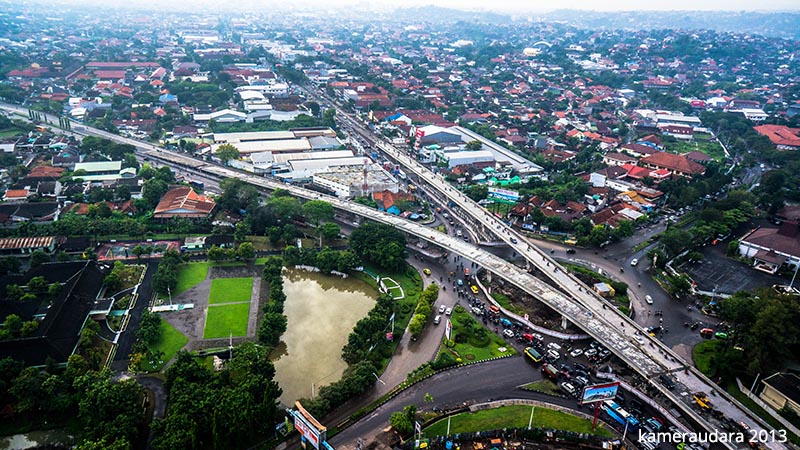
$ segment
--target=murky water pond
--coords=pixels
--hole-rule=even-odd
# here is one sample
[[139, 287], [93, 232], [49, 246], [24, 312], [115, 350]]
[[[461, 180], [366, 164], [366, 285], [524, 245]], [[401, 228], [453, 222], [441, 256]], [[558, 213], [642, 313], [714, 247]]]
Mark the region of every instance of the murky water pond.
[[54, 430], [34, 431], [25, 434], [21, 434], [10, 436], [0, 437], [0, 450], [19, 450], [32, 448], [47, 445], [61, 444], [72, 445], [76, 444], [76, 438], [68, 433], [65, 429], [52, 429]]
[[341, 358], [341, 351], [356, 322], [367, 315], [376, 303], [377, 292], [364, 282], [351, 278], [343, 279], [295, 269], [283, 271], [284, 289], [287, 298], [284, 311], [288, 320], [287, 331], [283, 334], [281, 343], [272, 356], [276, 371], [276, 379], [283, 391], [280, 401], [288, 406], [293, 405], [295, 400], [302, 398], [311, 398], [312, 383], [316, 389], [339, 380], [347, 365]]

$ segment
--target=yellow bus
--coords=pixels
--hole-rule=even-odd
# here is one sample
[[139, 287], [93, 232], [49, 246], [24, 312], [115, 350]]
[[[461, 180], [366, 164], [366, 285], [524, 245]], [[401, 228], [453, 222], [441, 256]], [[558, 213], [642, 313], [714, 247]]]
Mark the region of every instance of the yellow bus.
[[537, 351], [532, 347], [526, 347], [524, 351], [525, 355], [530, 358], [533, 362], [538, 363], [542, 361], [543, 360], [543, 356]]

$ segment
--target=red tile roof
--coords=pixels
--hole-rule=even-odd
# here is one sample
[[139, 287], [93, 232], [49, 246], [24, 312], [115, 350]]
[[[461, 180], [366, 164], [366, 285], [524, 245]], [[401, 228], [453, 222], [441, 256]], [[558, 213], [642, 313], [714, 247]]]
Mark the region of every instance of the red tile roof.
[[215, 206], [214, 200], [210, 198], [196, 193], [188, 186], [181, 186], [172, 189], [165, 193], [156, 207], [154, 214], [154, 218], [170, 218], [175, 217], [198, 218], [207, 217], [213, 210]]
[[644, 164], [653, 166], [657, 168], [662, 168], [685, 175], [693, 175], [705, 173], [705, 167], [693, 161], [689, 160], [683, 156], [664, 152], [659, 152], [641, 159], [640, 162]]
[[800, 129], [779, 125], [763, 125], [754, 127], [757, 132], [769, 138], [772, 143], [779, 146], [800, 147]]
[[61, 167], [45, 166], [37, 166], [31, 170], [31, 172], [25, 178], [59, 178], [64, 173], [65, 169]]

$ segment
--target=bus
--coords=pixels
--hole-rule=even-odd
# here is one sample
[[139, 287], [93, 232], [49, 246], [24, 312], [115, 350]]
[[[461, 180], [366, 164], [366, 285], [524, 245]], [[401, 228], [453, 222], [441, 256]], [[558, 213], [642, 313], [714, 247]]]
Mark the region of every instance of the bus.
[[529, 358], [535, 363], [539, 363], [543, 360], [543, 356], [535, 349], [532, 347], [526, 347], [524, 351], [525, 355]]
[[192, 180], [188, 182], [191, 186], [197, 189], [202, 190], [204, 189], [204, 182], [195, 180]]
[[627, 425], [629, 432], [637, 432], [639, 428], [639, 420], [626, 411], [612, 400], [605, 400], [601, 406], [601, 408], [606, 414], [623, 427]]

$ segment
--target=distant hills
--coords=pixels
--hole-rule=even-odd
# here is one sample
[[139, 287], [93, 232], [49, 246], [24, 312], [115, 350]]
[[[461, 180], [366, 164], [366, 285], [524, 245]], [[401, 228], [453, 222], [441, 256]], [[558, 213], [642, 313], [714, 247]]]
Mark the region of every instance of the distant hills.
[[[525, 13], [513, 14], [515, 19], [522, 18], [565, 23], [579, 28], [594, 29], [680, 29], [684, 30], [707, 29], [723, 32], [752, 33], [766, 36], [800, 40], [800, 11], [784, 12], [722, 11], [616, 11], [612, 12], [579, 10], [556, 10], [548, 13]], [[458, 21], [492, 23], [509, 23], [512, 19], [511, 15], [498, 13], [466, 11], [433, 6], [396, 9], [393, 15], [398, 20], [438, 22], [449, 22]]]
[[633, 11], [605, 12], [570, 10], [557, 10], [539, 16], [542, 20], [563, 22], [580, 28], [599, 29], [681, 29], [685, 30], [698, 29], [708, 29], [725, 32], [752, 33], [767, 36], [800, 40], [800, 12], [760, 12], [744, 11], [740, 12], [724, 11]]

